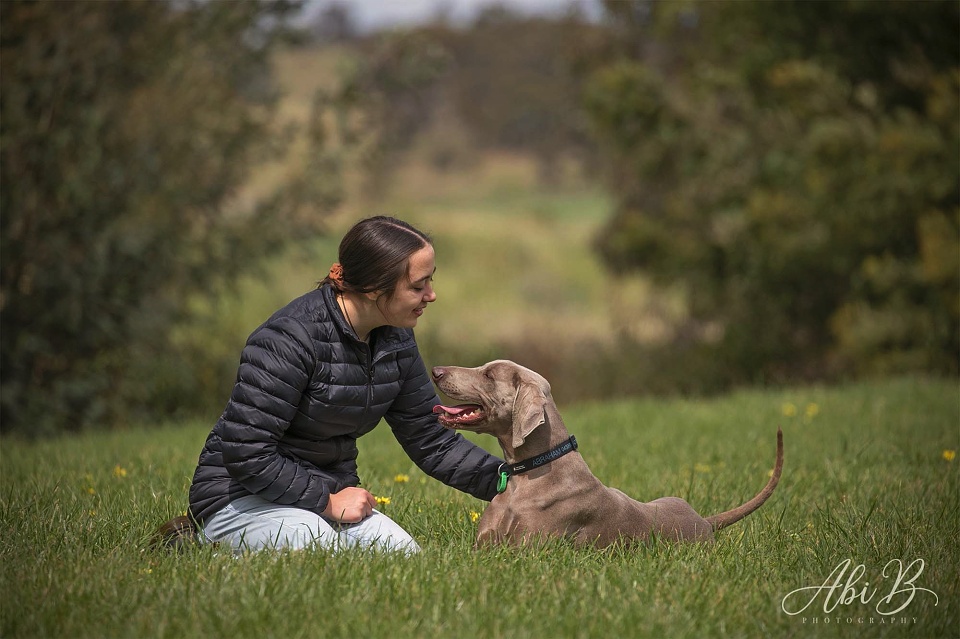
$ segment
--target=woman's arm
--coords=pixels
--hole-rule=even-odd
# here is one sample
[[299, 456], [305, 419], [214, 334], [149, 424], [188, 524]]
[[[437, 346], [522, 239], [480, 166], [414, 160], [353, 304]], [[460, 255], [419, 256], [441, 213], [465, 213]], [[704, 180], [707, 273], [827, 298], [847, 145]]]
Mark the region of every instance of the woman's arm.
[[432, 411], [433, 407], [440, 403], [419, 352], [415, 356], [410, 363], [400, 393], [385, 417], [395, 436], [409, 457], [428, 475], [452, 487], [487, 501], [496, 496], [497, 472], [502, 460], [482, 449], [460, 435], [440, 425]]
[[222, 418], [220, 432], [224, 464], [230, 475], [248, 491], [274, 503], [299, 507], [321, 513], [327, 508], [330, 493], [342, 489], [335, 477], [313, 466], [285, 456], [278, 451], [278, 442], [295, 416], [303, 394], [313, 374], [316, 360], [314, 344], [305, 327], [296, 319], [281, 317], [263, 325], [252, 334], [243, 350], [236, 383]]

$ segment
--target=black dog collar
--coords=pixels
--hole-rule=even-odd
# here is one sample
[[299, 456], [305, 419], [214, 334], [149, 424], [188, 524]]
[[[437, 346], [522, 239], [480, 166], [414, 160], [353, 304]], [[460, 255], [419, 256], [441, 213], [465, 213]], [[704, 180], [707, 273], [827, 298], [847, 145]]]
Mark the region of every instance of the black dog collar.
[[578, 445], [575, 437], [571, 435], [569, 439], [545, 453], [521, 461], [511, 465], [503, 464], [500, 468], [500, 476], [497, 488], [498, 493], [502, 493], [506, 488], [507, 480], [509, 476], [527, 472], [551, 462], [565, 455], [578, 449]]

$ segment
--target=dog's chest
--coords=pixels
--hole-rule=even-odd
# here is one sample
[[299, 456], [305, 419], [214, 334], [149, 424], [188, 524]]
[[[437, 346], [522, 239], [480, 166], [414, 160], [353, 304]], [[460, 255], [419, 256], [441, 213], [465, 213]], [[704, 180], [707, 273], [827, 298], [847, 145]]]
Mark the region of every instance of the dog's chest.
[[532, 489], [525, 487], [520, 489], [509, 487], [506, 492], [496, 497], [485, 510], [480, 520], [479, 531], [481, 535], [494, 532], [501, 537], [522, 537], [532, 534], [543, 534], [564, 535], [569, 533], [572, 528], [579, 528], [584, 523], [579, 516], [584, 513], [570, 504], [562, 504], [565, 500], [547, 491]]

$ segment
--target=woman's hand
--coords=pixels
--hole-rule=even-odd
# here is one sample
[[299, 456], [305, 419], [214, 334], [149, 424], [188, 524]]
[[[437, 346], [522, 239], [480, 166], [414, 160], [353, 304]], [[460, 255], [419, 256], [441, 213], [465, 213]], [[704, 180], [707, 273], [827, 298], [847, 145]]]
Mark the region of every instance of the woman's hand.
[[376, 504], [375, 497], [367, 490], [357, 487], [348, 487], [337, 493], [330, 494], [327, 506], [321, 514], [325, 518], [342, 523], [356, 523], [371, 515]]

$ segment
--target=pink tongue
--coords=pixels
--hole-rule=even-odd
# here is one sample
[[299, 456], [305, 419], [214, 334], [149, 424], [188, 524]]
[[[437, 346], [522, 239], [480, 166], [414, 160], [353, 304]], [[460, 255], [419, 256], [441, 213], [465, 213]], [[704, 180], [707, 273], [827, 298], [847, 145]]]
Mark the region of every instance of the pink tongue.
[[471, 405], [465, 405], [454, 407], [450, 407], [438, 405], [433, 408], [433, 412], [437, 414], [444, 413], [456, 416], [466, 411], [475, 407]]

